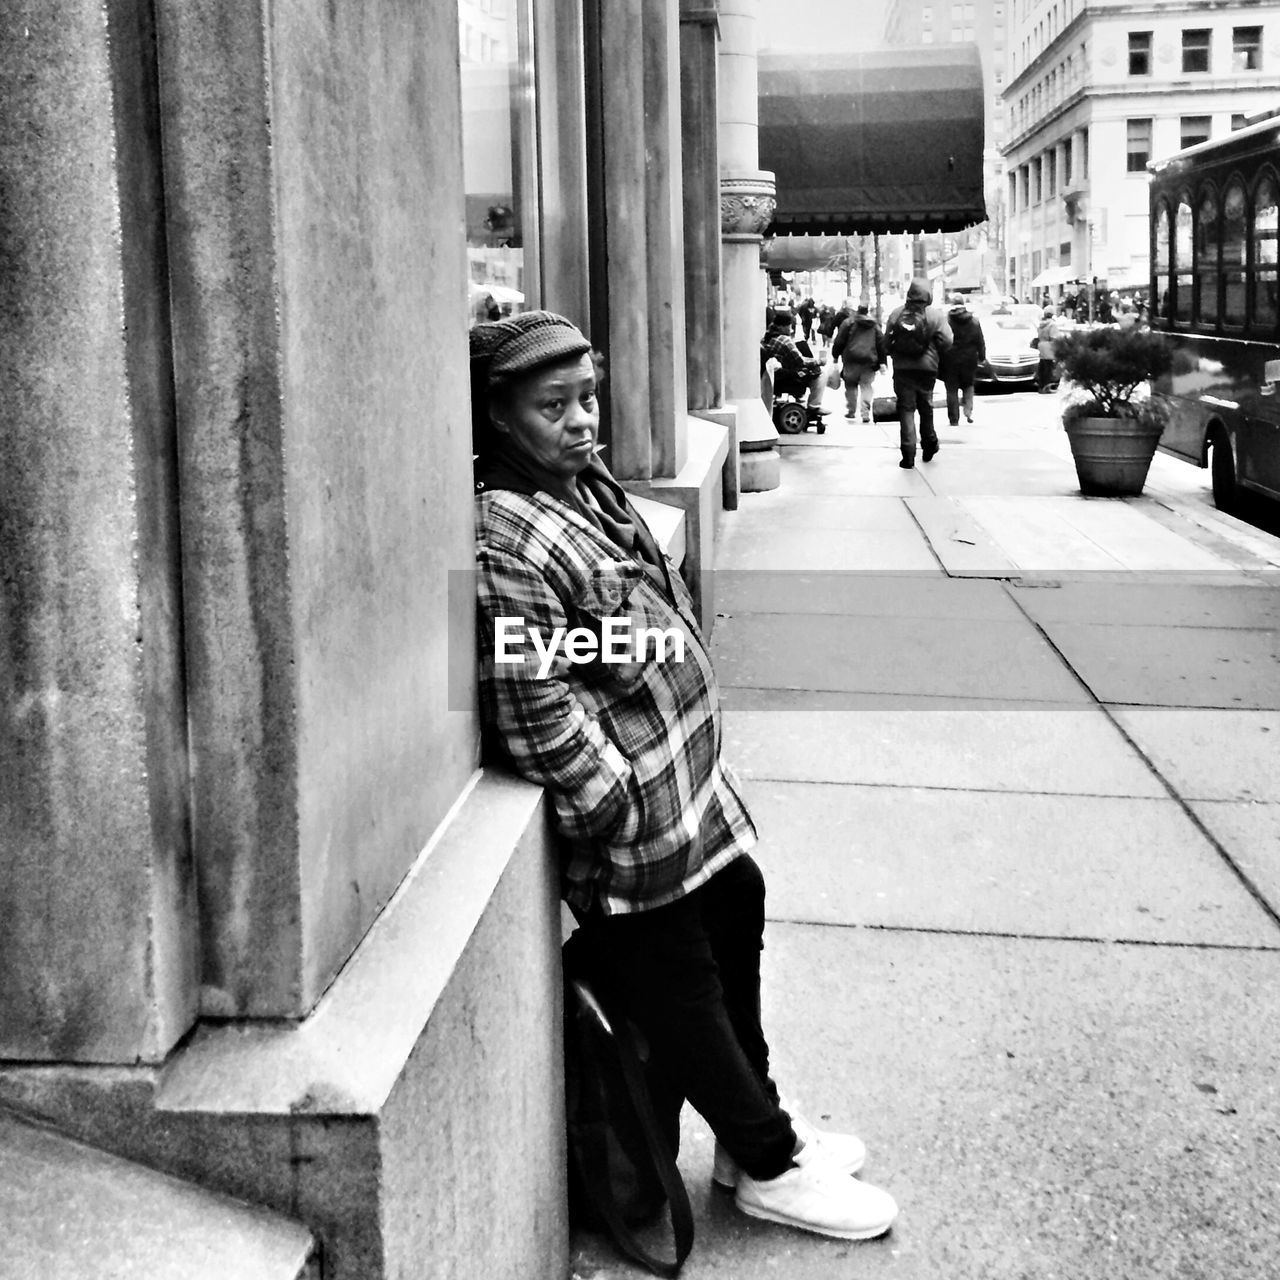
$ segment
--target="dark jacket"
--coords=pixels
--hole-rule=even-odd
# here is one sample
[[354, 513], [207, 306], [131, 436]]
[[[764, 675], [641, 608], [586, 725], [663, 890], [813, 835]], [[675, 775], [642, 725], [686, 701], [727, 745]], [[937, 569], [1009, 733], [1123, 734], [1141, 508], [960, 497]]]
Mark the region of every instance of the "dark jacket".
[[823, 338], [830, 338], [836, 328], [835, 309], [828, 305], [824, 305], [819, 309], [818, 320], [818, 329]]
[[[940, 309], [932, 307], [932, 288], [926, 280], [917, 278], [911, 281], [904, 305], [897, 308], [888, 317], [885, 333], [886, 351], [893, 360], [894, 373], [911, 372], [937, 375], [940, 355], [952, 345], [953, 338], [946, 316]], [[922, 356], [896, 355], [893, 348], [895, 322], [907, 309], [923, 313], [931, 335], [928, 347]]]
[[953, 336], [953, 344], [943, 355], [940, 362], [940, 373], [945, 379], [963, 386], [971, 385], [974, 380], [978, 366], [986, 360], [985, 338], [980, 323], [964, 304], [951, 307], [948, 313], [948, 320]]
[[885, 358], [883, 334], [871, 315], [855, 314], [843, 323], [832, 344], [832, 359], [837, 360], [843, 357], [846, 370], [850, 365], [879, 368], [884, 364]]

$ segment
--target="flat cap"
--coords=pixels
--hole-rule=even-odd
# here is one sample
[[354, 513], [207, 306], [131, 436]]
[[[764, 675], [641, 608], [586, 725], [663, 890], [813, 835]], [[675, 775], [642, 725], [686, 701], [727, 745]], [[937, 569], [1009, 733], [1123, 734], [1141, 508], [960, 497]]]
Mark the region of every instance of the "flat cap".
[[488, 377], [528, 372], [559, 361], [588, 353], [591, 349], [591, 343], [569, 319], [551, 312], [539, 310], [519, 313], [499, 320], [475, 325], [470, 331], [470, 357], [473, 374], [482, 372]]

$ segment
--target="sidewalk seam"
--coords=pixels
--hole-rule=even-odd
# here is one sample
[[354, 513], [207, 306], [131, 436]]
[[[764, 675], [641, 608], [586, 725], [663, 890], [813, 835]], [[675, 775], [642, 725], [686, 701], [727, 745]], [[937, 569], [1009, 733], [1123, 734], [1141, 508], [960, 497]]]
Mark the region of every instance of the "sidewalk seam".
[[1044, 628], [1028, 612], [1010, 591], [1006, 591], [1014, 605], [1042, 637], [1063, 664], [1124, 740], [1137, 755], [1194, 827], [1216, 852], [1276, 928], [1280, 931], [1280, 912], [1273, 906], [1248, 874], [1236, 861], [1191, 806], [1174, 787], [1116, 716], [1109, 705], [1098, 698]]

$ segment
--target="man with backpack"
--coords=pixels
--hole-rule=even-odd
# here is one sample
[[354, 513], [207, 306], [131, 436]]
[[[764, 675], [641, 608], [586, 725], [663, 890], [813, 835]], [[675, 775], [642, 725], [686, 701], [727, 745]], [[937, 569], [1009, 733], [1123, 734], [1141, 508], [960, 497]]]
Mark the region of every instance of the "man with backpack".
[[874, 377], [885, 362], [884, 338], [879, 326], [870, 315], [867, 304], [860, 304], [855, 314], [846, 320], [836, 335], [832, 345], [832, 361], [843, 360], [842, 375], [847, 404], [846, 419], [856, 420], [860, 398], [862, 422], [868, 423], [872, 420]]
[[917, 413], [919, 417], [919, 436], [923, 462], [931, 461], [939, 448], [933, 417], [932, 397], [941, 354], [952, 346], [953, 336], [945, 315], [932, 307], [932, 288], [927, 280], [916, 278], [911, 281], [904, 304], [890, 314], [886, 328], [885, 347], [893, 363], [893, 385], [900, 428], [901, 468], [914, 468], [917, 445]]

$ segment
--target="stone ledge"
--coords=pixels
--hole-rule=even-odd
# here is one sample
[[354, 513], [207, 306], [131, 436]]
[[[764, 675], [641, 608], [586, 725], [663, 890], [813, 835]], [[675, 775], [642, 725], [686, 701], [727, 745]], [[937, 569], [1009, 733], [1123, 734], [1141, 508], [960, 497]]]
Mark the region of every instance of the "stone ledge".
[[686, 415], [687, 447], [686, 463], [674, 478], [624, 482], [627, 491], [680, 509], [684, 512], [685, 552], [682, 568], [693, 598], [703, 630], [709, 637], [714, 616], [712, 583], [717, 522], [723, 507], [723, 467], [728, 450], [729, 433], [726, 428], [704, 418]]
[[[559, 1275], [568, 1270], [558, 883], [541, 788], [487, 769], [478, 774], [315, 1010], [301, 1023], [205, 1024], [160, 1067], [0, 1066], [0, 1102], [125, 1159], [303, 1222], [322, 1243], [325, 1280], [379, 1280], [466, 1258], [478, 1274]], [[497, 1151], [502, 1160], [478, 1160], [477, 1153]]]
[[55, 1277], [59, 1280], [105, 1280], [112, 1277], [153, 1276], [173, 1280], [296, 1280], [319, 1276], [314, 1238], [304, 1226], [276, 1214], [254, 1208], [85, 1145], [0, 1109], [0, 1221], [5, 1222], [2, 1271], [7, 1276]]

